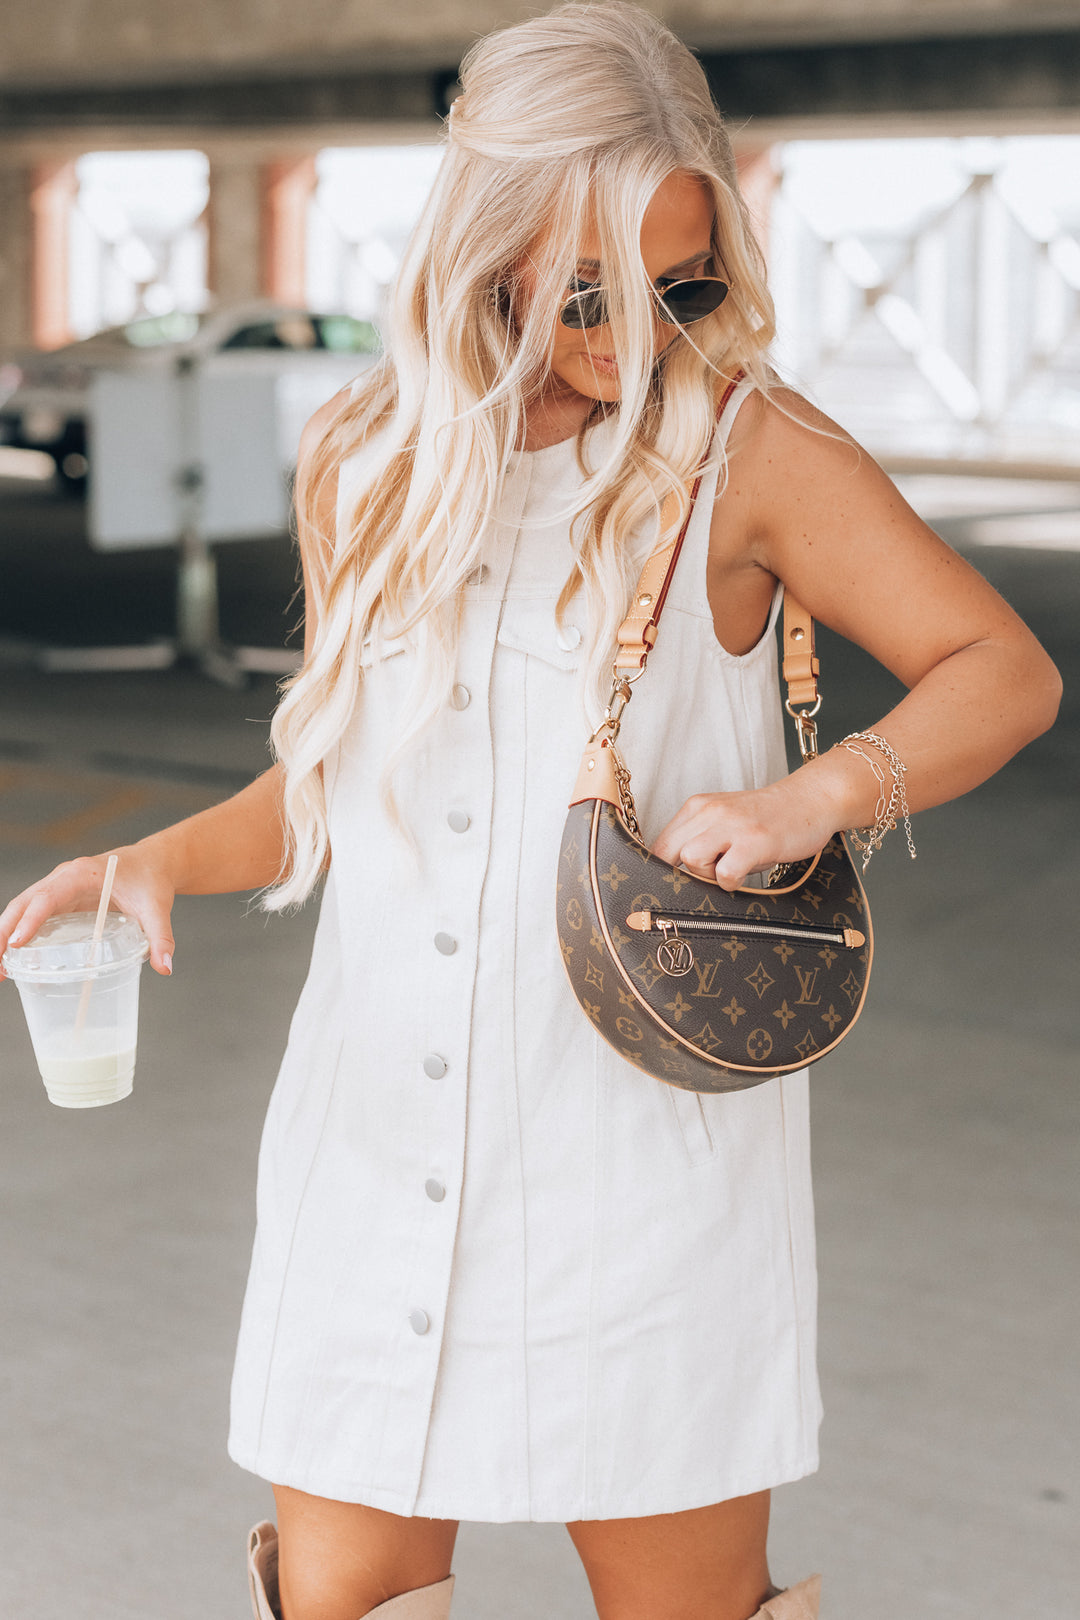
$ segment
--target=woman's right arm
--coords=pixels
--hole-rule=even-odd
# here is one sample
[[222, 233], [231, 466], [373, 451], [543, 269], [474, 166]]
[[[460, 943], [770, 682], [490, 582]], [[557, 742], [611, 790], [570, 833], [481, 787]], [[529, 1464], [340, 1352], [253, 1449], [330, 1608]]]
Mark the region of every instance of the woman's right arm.
[[[283, 768], [277, 763], [234, 797], [126, 847], [65, 862], [14, 898], [0, 916], [0, 951], [26, 943], [49, 916], [60, 912], [96, 909], [109, 853], [119, 856], [111, 905], [138, 919], [150, 942], [150, 963], [158, 973], [171, 974], [174, 945], [170, 912], [176, 895], [257, 890], [275, 881], [281, 873], [286, 848], [282, 803]], [[345, 389], [313, 415], [302, 434], [297, 463], [298, 494], [302, 489], [315, 448], [349, 392]], [[336, 479], [327, 480], [319, 501], [318, 522], [323, 534], [333, 534]], [[309, 571], [310, 547], [318, 542], [299, 528], [301, 558], [305, 574]], [[305, 615], [305, 657], [311, 648], [315, 628], [310, 607]]]
[[51, 914], [96, 909], [109, 854], [119, 857], [112, 895], [112, 907], [136, 918], [150, 941], [150, 961], [156, 972], [171, 974], [174, 945], [170, 915], [176, 894], [229, 892], [261, 888], [278, 877], [285, 848], [280, 808], [281, 766], [275, 765], [234, 797], [131, 845], [65, 862], [14, 898], [0, 916], [0, 951], [26, 943]]

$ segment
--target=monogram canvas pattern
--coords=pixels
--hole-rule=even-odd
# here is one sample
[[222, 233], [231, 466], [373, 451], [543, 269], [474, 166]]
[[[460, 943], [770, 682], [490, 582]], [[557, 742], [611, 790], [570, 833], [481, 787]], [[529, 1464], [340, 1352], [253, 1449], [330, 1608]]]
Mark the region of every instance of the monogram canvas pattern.
[[[658, 859], [632, 837], [612, 804], [588, 799], [570, 808], [564, 831], [556, 896], [559, 940], [564, 964], [576, 998], [601, 1035], [628, 1061], [662, 1081], [689, 1090], [719, 1092], [742, 1089], [813, 1063], [834, 1047], [856, 1021], [864, 1001], [872, 957], [872, 937], [866, 897], [842, 836], [838, 833], [817, 858], [786, 877], [777, 889], [743, 889], [731, 895]], [[779, 934], [697, 932], [688, 920], [678, 932], [640, 931], [627, 918], [645, 913], [782, 927]], [[855, 946], [800, 935], [800, 929], [863, 935]]]

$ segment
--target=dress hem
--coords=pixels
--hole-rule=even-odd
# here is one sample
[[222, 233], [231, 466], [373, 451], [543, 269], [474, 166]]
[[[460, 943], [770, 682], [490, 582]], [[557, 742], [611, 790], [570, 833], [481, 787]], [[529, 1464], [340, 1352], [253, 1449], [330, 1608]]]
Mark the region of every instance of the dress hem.
[[686, 1493], [685, 1498], [633, 1499], [605, 1510], [577, 1501], [561, 1509], [550, 1503], [493, 1506], [465, 1498], [442, 1502], [425, 1494], [421, 1500], [398, 1492], [335, 1477], [315, 1480], [288, 1467], [276, 1468], [272, 1460], [249, 1460], [247, 1455], [230, 1447], [229, 1456], [238, 1466], [268, 1482], [331, 1500], [366, 1506], [406, 1516], [483, 1523], [557, 1523], [643, 1517], [687, 1511], [791, 1483], [814, 1474], [820, 1465], [817, 1450], [756, 1476], [749, 1475]]

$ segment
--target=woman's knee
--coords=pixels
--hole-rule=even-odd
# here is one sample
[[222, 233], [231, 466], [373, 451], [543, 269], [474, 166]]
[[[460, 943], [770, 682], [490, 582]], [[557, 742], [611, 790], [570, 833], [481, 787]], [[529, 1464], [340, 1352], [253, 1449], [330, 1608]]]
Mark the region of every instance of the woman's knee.
[[357, 1620], [398, 1594], [443, 1580], [449, 1575], [458, 1521], [403, 1516], [362, 1505], [317, 1497], [286, 1487], [275, 1486], [279, 1542], [279, 1580], [283, 1620]]
[[586, 1571], [600, 1620], [750, 1620], [770, 1591], [766, 1547], [771, 1493], [765, 1491], [689, 1511], [627, 1519], [580, 1521], [566, 1525]]

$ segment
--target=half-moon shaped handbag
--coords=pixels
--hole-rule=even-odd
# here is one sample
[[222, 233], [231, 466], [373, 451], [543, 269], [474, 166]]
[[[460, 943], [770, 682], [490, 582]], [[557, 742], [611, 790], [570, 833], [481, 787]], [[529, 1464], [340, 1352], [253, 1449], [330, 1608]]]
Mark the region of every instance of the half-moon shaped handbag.
[[[774, 868], [763, 886], [728, 891], [652, 855], [639, 829], [628, 771], [616, 748], [622, 714], [646, 665], [701, 481], [699, 474], [690, 487], [690, 510], [678, 536], [652, 553], [639, 578], [630, 612], [619, 629], [612, 690], [603, 721], [585, 747], [560, 846], [556, 901], [561, 956], [574, 994], [598, 1032], [630, 1063], [667, 1084], [702, 1093], [741, 1090], [812, 1064], [834, 1049], [858, 1020], [865, 998], [874, 948], [867, 898], [842, 832], [806, 861]], [[817, 756], [818, 672], [812, 618], [785, 592], [783, 632], [786, 709], [794, 721], [803, 760]], [[674, 522], [675, 496], [661, 510], [660, 533]]]

